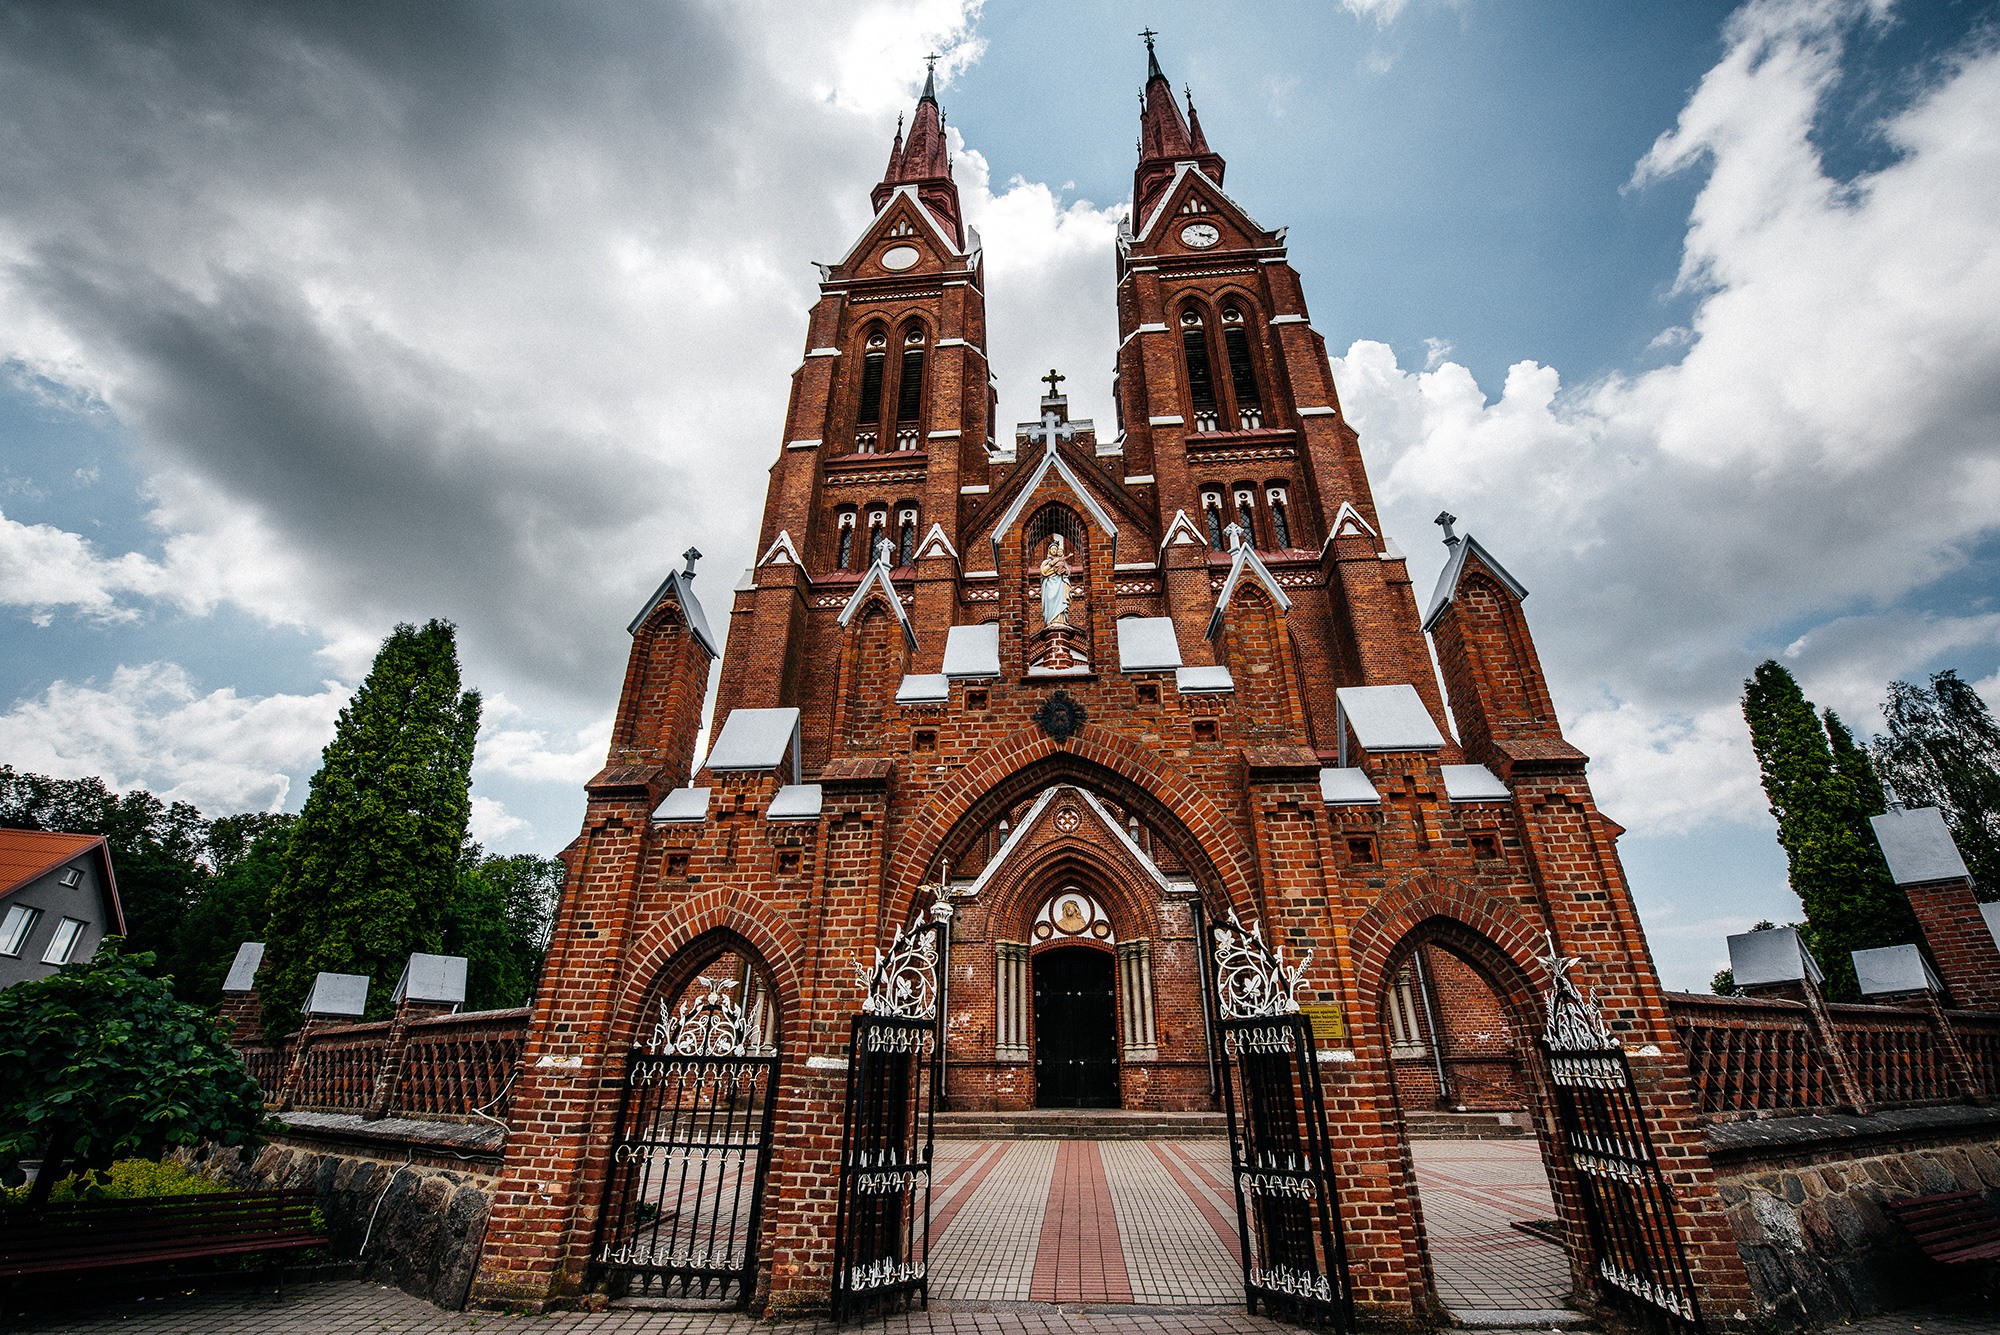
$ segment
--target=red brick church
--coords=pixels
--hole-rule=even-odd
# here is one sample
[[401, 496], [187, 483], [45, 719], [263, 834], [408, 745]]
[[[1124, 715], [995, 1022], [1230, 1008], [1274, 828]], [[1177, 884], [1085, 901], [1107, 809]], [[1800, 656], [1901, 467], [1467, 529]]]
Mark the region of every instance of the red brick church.
[[[1250, 217], [1225, 189], [1225, 161], [1163, 75], [1150, 44], [1131, 214], [1116, 239], [1115, 421], [1074, 420], [1054, 371], [1036, 421], [1001, 431], [988, 355], [982, 240], [963, 218], [934, 90], [928, 83], [873, 192], [874, 219], [823, 277], [774, 456], [755, 562], [726, 597], [686, 562], [637, 616], [613, 739], [575, 843], [474, 1296], [541, 1304], [595, 1284], [618, 1206], [628, 1054], [659, 1042], [695, 991], [727, 989], [753, 1031], [743, 1052], [772, 1054], [769, 1178], [751, 1226], [757, 1293], [777, 1311], [824, 1306], [829, 1290], [850, 1019], [863, 1002], [856, 967], [945, 905], [951, 921], [940, 1101], [958, 1110], [1077, 1106], [1190, 1111], [1219, 1106], [1214, 1019], [1205, 1008], [1201, 933], [1235, 914], [1304, 965], [1297, 1000], [1312, 1020], [1338, 1172], [1347, 1269], [1362, 1311], [1407, 1319], [1431, 1304], [1422, 1222], [1399, 1112], [1439, 1100], [1535, 1110], [1558, 1199], [1574, 1211], [1581, 1181], [1556, 1144], [1542, 1037], [1551, 951], [1596, 998], [1612, 1040], [1628, 1053], [1704, 1306], [1748, 1305], [1748, 1291], [1685, 1094], [1685, 1066], [1615, 849], [1618, 827], [1594, 807], [1582, 754], [1563, 738], [1522, 608], [1526, 591], [1483, 544], [1440, 516], [1448, 558], [1437, 588], [1421, 595], [1383, 522], [1282, 228]], [[1479, 1031], [1446, 1068], [1429, 1008], [1449, 1004]], [[707, 751], [698, 753], [711, 661], [723, 659]]]

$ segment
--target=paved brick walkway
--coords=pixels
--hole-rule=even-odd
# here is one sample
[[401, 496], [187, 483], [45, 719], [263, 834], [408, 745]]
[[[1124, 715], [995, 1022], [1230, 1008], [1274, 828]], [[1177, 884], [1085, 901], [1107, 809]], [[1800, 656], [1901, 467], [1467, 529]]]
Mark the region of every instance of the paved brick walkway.
[[1553, 1219], [1554, 1208], [1538, 1147], [1534, 1140], [1412, 1142], [1427, 1235], [1440, 1296], [1450, 1310], [1560, 1308], [1571, 1283], [1563, 1249], [1509, 1227], [1510, 1220]]

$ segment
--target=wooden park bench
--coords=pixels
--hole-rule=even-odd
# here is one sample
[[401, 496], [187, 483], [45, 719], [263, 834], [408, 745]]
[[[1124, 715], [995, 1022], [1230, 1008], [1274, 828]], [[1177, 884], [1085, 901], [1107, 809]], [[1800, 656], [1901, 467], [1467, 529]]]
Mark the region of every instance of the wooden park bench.
[[66, 1203], [33, 1210], [17, 1206], [0, 1211], [0, 1278], [14, 1284], [37, 1277], [158, 1267], [192, 1261], [263, 1255], [281, 1283], [283, 1260], [311, 1248], [328, 1246], [331, 1240], [313, 1226], [314, 1192], [308, 1189], [267, 1192], [241, 1192], [177, 1196], [124, 1201]]
[[1954, 1264], [1983, 1261], [2000, 1261], [2000, 1217], [1978, 1192], [1964, 1191], [1888, 1202], [1886, 1208], [1895, 1215], [1926, 1254], [1939, 1262]]

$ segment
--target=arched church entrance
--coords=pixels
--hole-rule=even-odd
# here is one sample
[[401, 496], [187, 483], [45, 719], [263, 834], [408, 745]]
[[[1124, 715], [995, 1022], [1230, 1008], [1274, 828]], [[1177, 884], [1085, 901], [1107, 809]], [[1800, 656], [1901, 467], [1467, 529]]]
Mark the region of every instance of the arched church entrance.
[[1107, 950], [1081, 945], [1065, 945], [1031, 955], [1034, 1003], [1033, 1042], [1037, 1107], [1044, 1108], [1115, 1108], [1120, 1106], [1114, 958]]
[[1377, 984], [1378, 1023], [1389, 1048], [1399, 1137], [1413, 1171], [1419, 1227], [1436, 1298], [1449, 1312], [1465, 1314], [1560, 1310], [1574, 1285], [1546, 1155], [1556, 1152], [1556, 1132], [1535, 1091], [1547, 1083], [1538, 1044], [1544, 1005], [1523, 965], [1466, 923], [1442, 917], [1419, 922], [1395, 947]]
[[1227, 911], [1203, 889], [1217, 880], [1192, 837], [1144, 794], [1064, 758], [1063, 763], [1003, 779], [943, 841], [953, 915], [947, 1110], [939, 1113], [932, 1213], [931, 1295], [946, 1300], [1221, 1304], [1242, 1301], [1243, 1282], [1228, 1143], [1210, 1066], [1198, 935], [1202, 924]]

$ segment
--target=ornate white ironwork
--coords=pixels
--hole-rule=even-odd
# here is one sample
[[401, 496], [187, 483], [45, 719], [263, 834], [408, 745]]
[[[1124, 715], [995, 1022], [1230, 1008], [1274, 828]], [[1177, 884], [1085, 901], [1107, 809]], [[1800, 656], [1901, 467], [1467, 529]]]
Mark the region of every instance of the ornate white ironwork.
[[1584, 1051], [1608, 1049], [1616, 1046], [1597, 1003], [1595, 988], [1586, 999], [1567, 974], [1580, 961], [1578, 957], [1564, 957], [1557, 948], [1552, 933], [1545, 932], [1546, 953], [1542, 962], [1549, 972], [1551, 981], [1546, 1001], [1546, 1021], [1545, 1038], [1549, 1048], [1555, 1051]]
[[[886, 953], [877, 948], [872, 967], [857, 965], [857, 980], [864, 995], [862, 1012], [876, 1016], [929, 1020], [937, 1018], [938, 987], [936, 934], [928, 924], [909, 930], [899, 930]], [[941, 899], [932, 906], [932, 913], [941, 921], [948, 920], [952, 908]]]
[[744, 1012], [736, 1000], [727, 994], [738, 983], [696, 978], [691, 997], [684, 1002], [676, 1014], [665, 1001], [660, 1002], [660, 1016], [648, 1044], [649, 1051], [682, 1056], [743, 1056], [750, 1041]]
[[1245, 929], [1232, 908], [1227, 924], [1217, 924], [1214, 929], [1216, 983], [1222, 1017], [1229, 1019], [1276, 1016], [1297, 1013], [1300, 1008], [1296, 994], [1303, 969], [1310, 963], [1314, 953], [1308, 950], [1296, 966], [1287, 966], [1282, 959], [1282, 946], [1266, 946], [1258, 923]]

